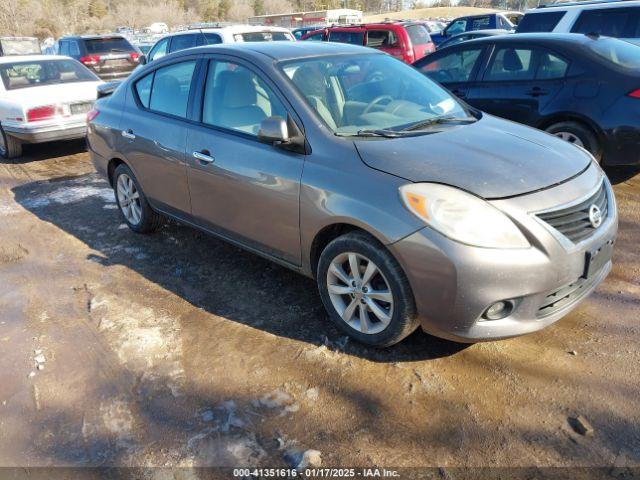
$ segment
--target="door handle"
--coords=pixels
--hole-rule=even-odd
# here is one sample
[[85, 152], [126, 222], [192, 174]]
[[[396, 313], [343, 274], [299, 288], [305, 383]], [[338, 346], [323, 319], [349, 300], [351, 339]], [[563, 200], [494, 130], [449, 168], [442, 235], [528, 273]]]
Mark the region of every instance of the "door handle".
[[193, 157], [200, 161], [200, 163], [204, 165], [213, 163], [215, 161], [214, 157], [211, 156], [207, 150], [204, 150], [200, 152], [195, 151], [192, 153]]
[[136, 139], [136, 136], [131, 129], [125, 131], [123, 130], [121, 133], [122, 137], [132, 140]]
[[527, 95], [532, 96], [534, 97], [547, 95], [549, 92], [538, 87], [533, 87], [532, 89], [526, 92]]

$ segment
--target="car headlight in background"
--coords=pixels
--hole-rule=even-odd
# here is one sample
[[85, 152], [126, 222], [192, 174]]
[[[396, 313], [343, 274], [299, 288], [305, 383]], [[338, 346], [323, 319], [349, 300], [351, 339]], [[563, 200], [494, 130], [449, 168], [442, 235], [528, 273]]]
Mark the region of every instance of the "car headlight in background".
[[484, 200], [461, 190], [448, 186], [430, 183], [417, 183], [401, 186], [400, 191], [403, 202], [408, 209], [434, 229], [452, 239], [462, 243], [474, 246], [490, 248], [529, 248], [530, 244], [513, 222], [502, 212]]

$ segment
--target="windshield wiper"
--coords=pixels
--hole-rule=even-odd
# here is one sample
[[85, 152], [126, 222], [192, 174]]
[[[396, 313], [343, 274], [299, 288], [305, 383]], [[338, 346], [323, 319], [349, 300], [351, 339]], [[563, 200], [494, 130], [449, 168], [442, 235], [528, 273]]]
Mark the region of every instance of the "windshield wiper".
[[363, 129], [365, 130], [360, 130], [355, 133], [335, 133], [339, 136], [360, 137], [373, 137], [396, 138], [425, 135], [429, 133], [436, 133], [436, 131], [423, 132], [413, 131], [401, 131], [385, 129]]
[[461, 117], [445, 116], [443, 117], [438, 117], [427, 120], [414, 123], [405, 128], [401, 130], [405, 132], [418, 130], [436, 125], [439, 125], [449, 123], [472, 123], [478, 120], [474, 117]]

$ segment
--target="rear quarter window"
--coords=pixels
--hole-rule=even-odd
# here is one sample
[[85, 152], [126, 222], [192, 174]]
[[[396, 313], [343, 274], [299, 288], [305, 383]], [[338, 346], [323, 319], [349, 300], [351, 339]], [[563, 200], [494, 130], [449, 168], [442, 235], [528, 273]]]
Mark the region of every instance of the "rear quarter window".
[[572, 33], [582, 33], [587, 34], [596, 33], [600, 35], [618, 38], [635, 38], [639, 30], [640, 16], [640, 7], [635, 8], [618, 8], [587, 10], [582, 12], [576, 21], [572, 29]]
[[627, 70], [632, 70], [636, 72], [640, 71], [640, 47], [631, 43], [614, 39], [607, 39], [605, 38], [589, 43], [589, 49], [600, 58], [620, 68]]
[[552, 32], [567, 12], [562, 11], [556, 12], [526, 13], [518, 25], [516, 32], [518, 33]]

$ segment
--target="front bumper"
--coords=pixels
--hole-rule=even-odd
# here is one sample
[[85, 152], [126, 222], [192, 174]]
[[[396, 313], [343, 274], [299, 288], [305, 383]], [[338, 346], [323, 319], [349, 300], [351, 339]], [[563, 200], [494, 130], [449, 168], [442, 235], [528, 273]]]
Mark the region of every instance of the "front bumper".
[[85, 120], [72, 122], [37, 126], [10, 126], [8, 125], [4, 127], [6, 133], [26, 143], [40, 143], [59, 140], [63, 140], [76, 139], [85, 137], [87, 128]]
[[[423, 330], [436, 336], [460, 342], [478, 342], [513, 337], [537, 331], [559, 320], [575, 307], [604, 280], [611, 268], [610, 261], [584, 279], [586, 253], [615, 240], [617, 233], [617, 215], [611, 187], [599, 168], [591, 166], [587, 171], [575, 179], [552, 189], [520, 197], [491, 202], [509, 215], [527, 236], [532, 246], [527, 249], [491, 249], [468, 246], [448, 239], [427, 227], [394, 244], [389, 247], [407, 274], [416, 302]], [[606, 182], [611, 210], [603, 224], [588, 238], [577, 245], [564, 241], [550, 228], [534, 217], [533, 213], [570, 202], [590, 191], [602, 181]], [[507, 317], [499, 320], [485, 320], [482, 314], [495, 302], [513, 300], [514, 309]]]

